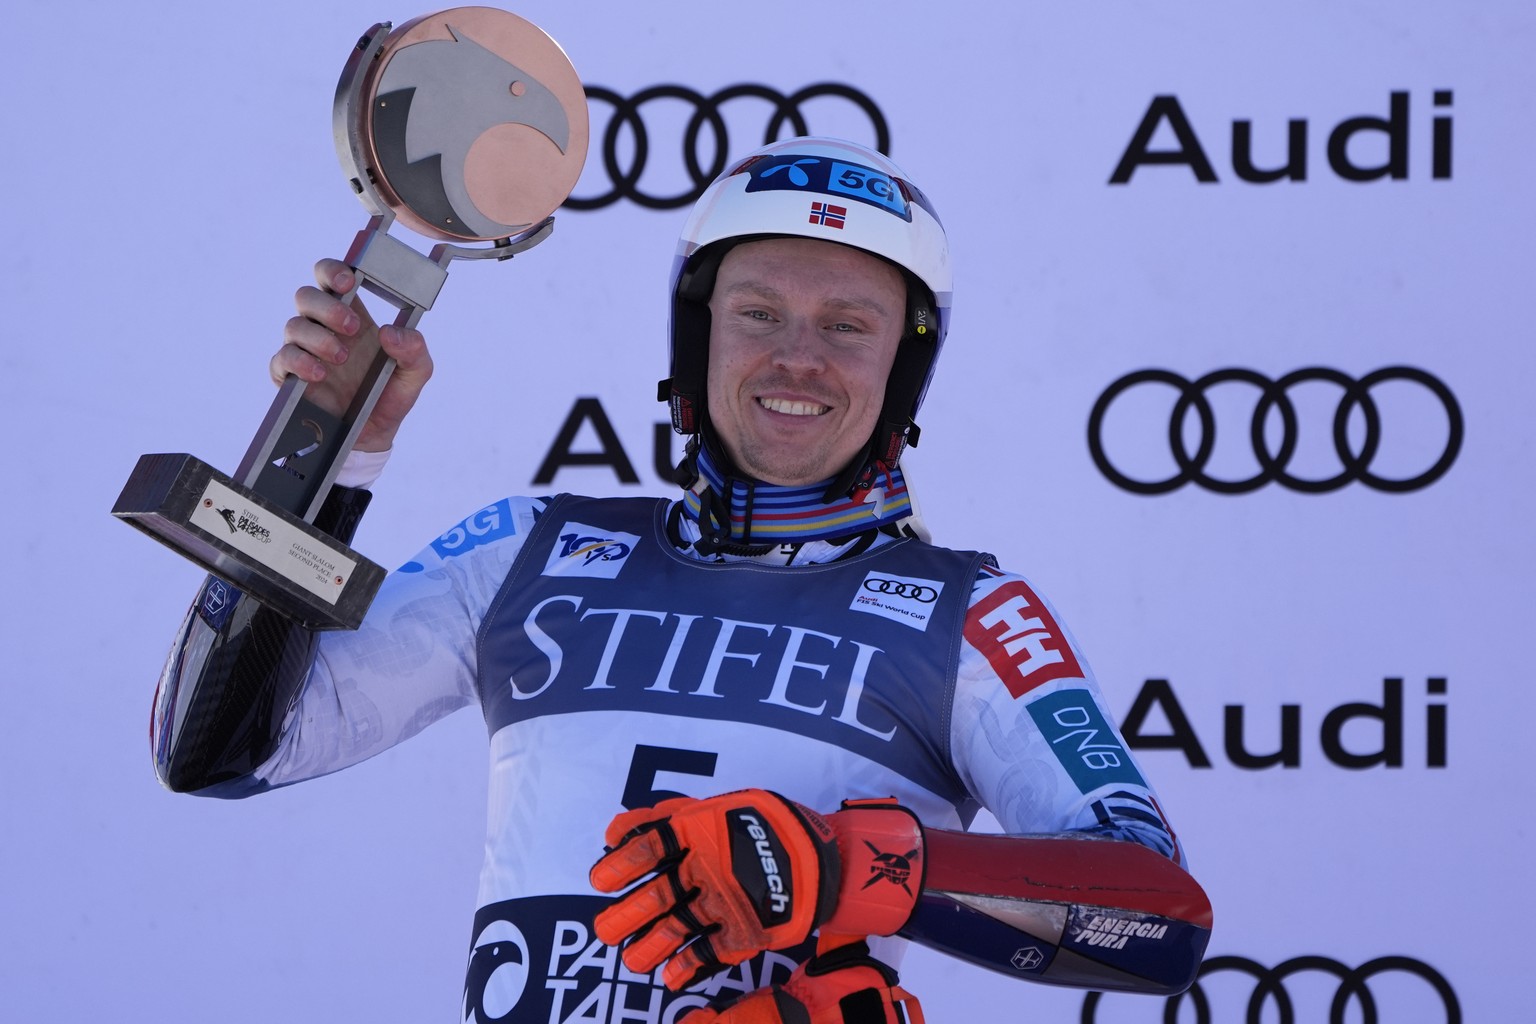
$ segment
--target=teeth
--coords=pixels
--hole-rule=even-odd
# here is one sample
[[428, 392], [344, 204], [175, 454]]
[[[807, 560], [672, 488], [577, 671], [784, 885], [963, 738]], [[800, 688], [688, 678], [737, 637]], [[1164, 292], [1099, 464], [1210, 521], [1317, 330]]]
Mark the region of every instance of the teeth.
[[796, 416], [818, 416], [828, 411], [830, 407], [816, 404], [768, 398], [759, 398], [759, 403], [768, 410], [784, 414]]

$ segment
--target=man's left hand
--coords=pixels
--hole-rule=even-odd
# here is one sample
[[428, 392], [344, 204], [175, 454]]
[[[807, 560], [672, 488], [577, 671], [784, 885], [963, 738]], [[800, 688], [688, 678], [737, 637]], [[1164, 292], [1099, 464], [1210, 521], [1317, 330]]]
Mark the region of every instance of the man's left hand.
[[590, 880], [598, 891], [615, 892], [652, 875], [596, 916], [595, 934], [610, 946], [627, 942], [621, 956], [629, 970], [644, 973], [670, 958], [662, 975], [669, 988], [680, 989], [761, 952], [796, 945], [820, 926], [825, 934], [894, 934], [910, 917], [922, 879], [922, 830], [913, 814], [889, 801], [859, 802], [827, 818], [767, 790], [745, 790], [703, 800], [680, 798], [616, 816], [604, 836], [610, 851], [591, 869]]

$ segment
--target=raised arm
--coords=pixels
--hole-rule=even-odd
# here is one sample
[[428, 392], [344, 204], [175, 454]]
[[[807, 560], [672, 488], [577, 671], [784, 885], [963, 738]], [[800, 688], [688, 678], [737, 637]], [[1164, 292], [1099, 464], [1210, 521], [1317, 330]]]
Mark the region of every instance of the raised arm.
[[[314, 657], [318, 636], [243, 594], [226, 582], [210, 575], [186, 616], [161, 676], [154, 703], [151, 736], [156, 771], [162, 783], [174, 791], [213, 796], [243, 796], [260, 788], [249, 775], [275, 751], [290, 707], [297, 698]], [[322, 260], [315, 265], [316, 286], [300, 287], [295, 298], [297, 313], [285, 326], [282, 346], [270, 361], [270, 372], [277, 383], [291, 372], [307, 382], [306, 395], [321, 406], [345, 404], [367, 359], [348, 359], [353, 352], [379, 345], [398, 362], [396, 369], [359, 437], [358, 451], [386, 451], [431, 374], [432, 361], [420, 332], [377, 327], [361, 303], [342, 301], [355, 285], [352, 271], [341, 261]], [[350, 542], [371, 495], [364, 489], [336, 485], [326, 499], [314, 525], [344, 542]]]

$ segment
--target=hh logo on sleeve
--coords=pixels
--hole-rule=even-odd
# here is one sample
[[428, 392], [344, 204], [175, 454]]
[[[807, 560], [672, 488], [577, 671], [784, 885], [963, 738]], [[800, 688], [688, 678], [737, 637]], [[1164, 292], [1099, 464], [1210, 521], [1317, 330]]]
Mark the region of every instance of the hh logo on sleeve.
[[972, 607], [968, 614], [964, 630], [965, 639], [984, 656], [1016, 699], [1045, 683], [1062, 678], [1082, 678], [1084, 673], [1063, 632], [1039, 597], [1022, 580], [1010, 580]]

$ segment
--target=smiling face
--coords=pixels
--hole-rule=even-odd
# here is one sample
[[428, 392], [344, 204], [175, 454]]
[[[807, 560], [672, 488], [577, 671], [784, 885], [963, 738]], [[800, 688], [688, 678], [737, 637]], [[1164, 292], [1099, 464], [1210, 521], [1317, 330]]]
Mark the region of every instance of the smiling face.
[[872, 255], [843, 245], [811, 239], [783, 238], [742, 243], [726, 254], [719, 269], [709, 306], [711, 314], [708, 373], [708, 408], [718, 439], [739, 469], [762, 482], [800, 487], [826, 479], [844, 469], [866, 446], [883, 405], [886, 382], [901, 337], [906, 306], [906, 286], [898, 270]]

